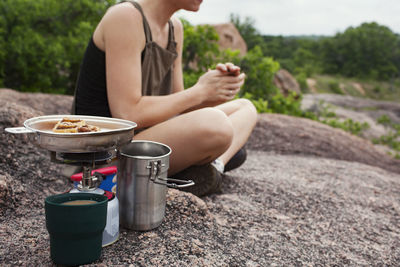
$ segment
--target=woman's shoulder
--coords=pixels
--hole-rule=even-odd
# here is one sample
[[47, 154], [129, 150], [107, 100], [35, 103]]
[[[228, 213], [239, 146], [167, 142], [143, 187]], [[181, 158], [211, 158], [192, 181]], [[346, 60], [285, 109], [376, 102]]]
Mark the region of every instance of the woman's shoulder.
[[140, 11], [136, 8], [130, 3], [127, 2], [123, 3], [117, 4], [109, 8], [103, 17], [95, 33], [95, 37], [99, 37], [94, 39], [98, 41], [96, 44], [100, 47], [104, 49], [105, 43], [110, 42], [114, 43], [114, 41], [121, 43], [124, 41], [127, 41], [127, 43], [133, 44], [137, 43], [140, 46], [144, 46], [145, 40], [143, 29], [143, 20]]
[[103, 18], [104, 20], [109, 21], [121, 20], [134, 22], [132, 21], [142, 22], [142, 16], [139, 10], [132, 4], [128, 2], [123, 2], [125, 3], [116, 4], [109, 8]]
[[136, 31], [141, 32], [143, 27], [143, 19], [141, 14], [139, 10], [132, 5], [132, 4], [128, 2], [117, 4], [109, 8], [103, 18], [101, 22], [101, 26], [104, 30], [109, 32], [120, 31], [124, 32], [125, 31]]

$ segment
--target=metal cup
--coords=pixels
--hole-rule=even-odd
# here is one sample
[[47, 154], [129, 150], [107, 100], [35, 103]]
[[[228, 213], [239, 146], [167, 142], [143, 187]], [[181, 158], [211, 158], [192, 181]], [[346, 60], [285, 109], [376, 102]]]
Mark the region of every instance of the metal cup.
[[166, 197], [167, 187], [176, 188], [180, 188], [194, 185], [194, 182], [190, 180], [187, 181], [167, 178], [167, 173], [169, 166], [169, 157], [171, 153], [171, 148], [164, 144], [150, 141], [146, 141], [134, 140], [129, 144], [122, 147], [118, 154], [119, 161], [117, 185], [117, 194], [119, 202], [119, 213], [121, 226], [128, 229], [143, 231], [154, 229], [160, 225], [165, 215]]

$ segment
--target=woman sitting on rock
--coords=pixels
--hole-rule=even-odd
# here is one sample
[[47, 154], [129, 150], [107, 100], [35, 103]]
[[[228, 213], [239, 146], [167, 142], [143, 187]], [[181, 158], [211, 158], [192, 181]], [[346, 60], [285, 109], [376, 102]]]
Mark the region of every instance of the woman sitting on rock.
[[85, 53], [77, 84], [73, 110], [75, 114], [111, 117], [124, 119], [136, 122], [139, 127], [134, 139], [161, 142], [171, 147], [169, 175], [178, 178], [193, 179], [196, 185], [186, 190], [200, 196], [216, 192], [221, 187], [222, 173], [242, 164], [246, 157], [243, 147], [256, 123], [257, 112], [251, 102], [245, 99], [233, 99], [244, 82], [245, 74], [240, 72], [240, 68], [230, 63], [222, 64], [202, 75], [194, 86], [184, 90], [182, 68], [183, 27], [180, 21], [172, 14], [181, 9], [197, 12], [202, 0], [140, 0], [119, 3], [109, 9], [96, 27]]

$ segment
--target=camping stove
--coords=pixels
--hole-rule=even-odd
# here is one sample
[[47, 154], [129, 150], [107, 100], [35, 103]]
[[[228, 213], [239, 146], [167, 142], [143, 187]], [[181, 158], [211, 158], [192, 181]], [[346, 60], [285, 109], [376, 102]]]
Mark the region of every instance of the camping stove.
[[102, 152], [80, 153], [73, 153], [51, 152], [51, 159], [53, 162], [78, 166], [82, 166], [82, 174], [74, 175], [79, 177], [78, 181], [74, 178], [75, 184], [74, 188], [69, 193], [86, 193], [103, 194], [108, 197], [107, 220], [106, 226], [103, 235], [103, 241], [102, 243], [103, 247], [111, 244], [118, 240], [119, 234], [119, 204], [115, 192], [106, 191], [98, 187], [106, 177], [106, 175], [99, 172], [94, 172], [95, 166], [109, 164], [115, 156], [115, 153], [108, 151], [100, 151]]
[[82, 166], [83, 170], [81, 182], [78, 184], [77, 189], [80, 191], [88, 191], [92, 193], [98, 189], [98, 187], [102, 181], [103, 177], [101, 174], [97, 173], [92, 174], [92, 170], [94, 169], [96, 165], [102, 165], [109, 164], [115, 155], [111, 152], [107, 151], [102, 152], [82, 153], [71, 153], [51, 152], [51, 159], [53, 162], [78, 166]]

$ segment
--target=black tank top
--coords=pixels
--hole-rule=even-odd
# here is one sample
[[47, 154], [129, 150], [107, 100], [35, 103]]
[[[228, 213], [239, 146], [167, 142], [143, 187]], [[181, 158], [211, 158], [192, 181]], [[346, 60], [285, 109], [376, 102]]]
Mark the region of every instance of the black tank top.
[[[82, 62], [76, 88], [72, 110], [72, 114], [112, 117], [108, 102], [107, 93], [106, 74], [105, 53], [96, 46], [92, 37], [89, 42]], [[131, 3], [142, 13], [144, 31], [146, 39], [146, 44], [141, 56], [142, 56], [141, 66], [142, 70], [142, 95], [166, 95], [172, 93], [172, 79], [173, 63], [177, 56], [173, 24], [169, 20], [169, 37], [167, 49], [161, 47], [156, 43], [152, 41], [152, 37], [149, 25], [139, 4], [132, 1], [125, 1]]]

